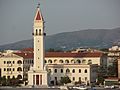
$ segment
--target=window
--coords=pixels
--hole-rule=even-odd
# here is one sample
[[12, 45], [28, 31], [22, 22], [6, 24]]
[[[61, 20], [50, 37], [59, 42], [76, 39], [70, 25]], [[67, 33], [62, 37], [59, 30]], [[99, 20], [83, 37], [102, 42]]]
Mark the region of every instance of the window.
[[10, 71], [8, 67], [7, 70], [8, 71]]
[[81, 73], [81, 69], [79, 69], [79, 73]]
[[68, 64], [69, 62], [69, 60], [65, 60], [65, 63]]
[[4, 61], [4, 64], [6, 64], [6, 61]]
[[8, 79], [10, 79], [10, 76], [7, 76]]
[[74, 58], [73, 60], [72, 58], [71, 63], [73, 63], [74, 65], [75, 61]]
[[73, 68], [72, 73], [75, 73], [75, 69], [74, 70]]
[[22, 69], [23, 68], [19, 67], [18, 66], [17, 71], [22, 71]]
[[16, 61], [13, 61], [13, 65], [15, 62]]
[[87, 69], [85, 69], [85, 73], [87, 73]]
[[23, 61], [19, 60], [18, 59], [17, 64], [22, 64], [22, 62]]
[[56, 82], [57, 81], [57, 77], [55, 77]]
[[73, 81], [75, 81], [75, 77], [73, 77]]
[[75, 62], [78, 64], [82, 63], [81, 62], [79, 59]]
[[39, 35], [41, 35], [41, 29], [39, 29]]
[[51, 64], [52, 62], [51, 58], [50, 60], [49, 58], [48, 63]]
[[85, 64], [86, 62], [86, 60], [82, 60], [82, 63]]
[[48, 69], [48, 72], [51, 73], [51, 69]]
[[14, 67], [13, 70], [14, 71], [15, 71]]
[[63, 69], [61, 69], [61, 73], [63, 73]]
[[92, 64], [92, 60], [88, 60], [88, 64]]
[[46, 59], [44, 62], [45, 63], [47, 63]]
[[15, 79], [15, 76], [11, 77]]
[[33, 59], [32, 61], [32, 65], [34, 63]]
[[7, 61], [7, 64], [10, 64], [11, 62], [12, 61]]
[[68, 69], [66, 69], [66, 73], [70, 73], [70, 70]]
[[79, 81], [81, 81], [81, 77], [79, 77]]
[[57, 59], [56, 60], [55, 58], [54, 63], [57, 63]]
[[57, 69], [55, 69], [54, 72], [57, 73]]
[[87, 81], [87, 77], [85, 77], [85, 81]]
[[6, 71], [6, 68], [4, 68], [4, 71]]
[[36, 30], [36, 35], [38, 35], [37, 28]]
[[20, 75], [17, 76], [18, 79], [22, 79], [22, 76]]
[[59, 63], [63, 63], [63, 60], [60, 60]]

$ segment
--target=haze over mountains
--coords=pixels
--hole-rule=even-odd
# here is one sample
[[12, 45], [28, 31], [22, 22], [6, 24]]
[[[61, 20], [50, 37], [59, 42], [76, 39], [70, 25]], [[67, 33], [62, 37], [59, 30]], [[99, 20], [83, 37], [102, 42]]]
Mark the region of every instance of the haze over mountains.
[[[46, 50], [50, 48], [65, 50], [69, 50], [81, 47], [85, 47], [100, 48], [106, 48], [110, 47], [115, 43], [119, 44], [120, 40], [120, 28], [117, 28], [113, 29], [93, 29], [83, 30], [71, 32], [65, 32], [52, 35], [48, 36], [45, 37], [45, 44]], [[33, 47], [33, 39], [29, 40], [24, 40], [17, 42], [9, 44], [3, 45], [0, 46], [1, 51], [2, 50], [7, 49], [21, 49], [31, 47]]]

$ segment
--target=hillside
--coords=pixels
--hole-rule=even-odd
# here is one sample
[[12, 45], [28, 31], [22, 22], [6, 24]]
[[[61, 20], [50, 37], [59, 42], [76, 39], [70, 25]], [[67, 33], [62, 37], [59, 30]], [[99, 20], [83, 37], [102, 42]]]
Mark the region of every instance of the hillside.
[[[80, 47], [87, 47], [102, 48], [106, 48], [111, 47], [113, 43], [118, 43], [120, 40], [120, 28], [117, 28], [113, 29], [93, 29], [83, 30], [71, 32], [66, 32], [52, 35], [48, 36], [46, 36], [45, 40], [46, 46], [45, 44], [46, 49], [53, 48], [57, 49], [68, 50]], [[29, 47], [33, 47], [33, 41], [32, 39], [30, 40], [25, 40], [14, 43], [3, 45], [0, 46], [0, 49], [20, 49]]]

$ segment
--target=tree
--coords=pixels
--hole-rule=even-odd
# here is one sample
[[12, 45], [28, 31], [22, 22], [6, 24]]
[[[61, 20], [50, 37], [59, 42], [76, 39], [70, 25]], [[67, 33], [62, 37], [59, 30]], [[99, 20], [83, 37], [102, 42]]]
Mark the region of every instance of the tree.
[[107, 67], [101, 66], [98, 68], [98, 74], [97, 83], [99, 84], [101, 84], [99, 83], [104, 84], [104, 80], [107, 75]]
[[1, 77], [0, 78], [0, 83], [2, 86], [6, 86], [7, 84], [7, 80], [5, 76]]
[[7, 80], [5, 76], [2, 77], [0, 77], [0, 84], [3, 86], [20, 86], [21, 83], [22, 85], [22, 80], [20, 80], [14, 77], [12, 78], [7, 78]]
[[115, 62], [114, 60], [113, 65], [109, 65], [107, 69], [108, 71], [107, 72], [108, 76], [117, 76], [118, 69], [117, 65], [118, 67], [116, 60]]
[[67, 76], [63, 77], [62, 77], [60, 81], [61, 84], [64, 84], [71, 83], [71, 81], [69, 77]]

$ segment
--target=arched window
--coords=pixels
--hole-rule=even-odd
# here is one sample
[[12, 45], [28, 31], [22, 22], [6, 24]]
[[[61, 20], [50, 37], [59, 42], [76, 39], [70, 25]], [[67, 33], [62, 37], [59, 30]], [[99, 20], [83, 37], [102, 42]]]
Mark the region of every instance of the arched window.
[[51, 69], [48, 69], [48, 72], [51, 73]]
[[18, 59], [17, 64], [22, 64], [22, 62], [23, 61], [19, 60]]
[[22, 71], [22, 69], [23, 68], [19, 67], [18, 66], [17, 71]]
[[39, 35], [41, 35], [41, 29], [39, 29]]
[[54, 69], [54, 72], [57, 73], [57, 69]]
[[61, 69], [61, 73], [63, 73], [63, 69]]
[[88, 64], [92, 64], [92, 60], [88, 60]]
[[76, 62], [78, 64], [80, 64], [81, 62], [78, 58]]
[[68, 64], [69, 62], [69, 60], [65, 60], [65, 63]]
[[22, 79], [22, 75], [18, 75], [17, 77], [18, 79]]
[[51, 58], [50, 60], [49, 58], [48, 63], [51, 64], [52, 62]]
[[56, 60], [55, 58], [54, 63], [57, 64], [57, 59]]
[[74, 64], [75, 62], [74, 58], [73, 60], [72, 58], [71, 63]]
[[70, 70], [68, 69], [66, 69], [66, 73], [70, 73]]
[[59, 63], [63, 63], [63, 60], [60, 60]]
[[81, 73], [81, 69], [79, 69], [79, 73]]
[[36, 35], [38, 35], [38, 30], [36, 28]]
[[44, 59], [44, 63], [47, 63], [46, 59], [45, 61]]
[[83, 62], [81, 63], [86, 64], [86, 60], [85, 59], [81, 61]]
[[74, 70], [73, 68], [72, 73], [75, 73], [75, 69]]
[[84, 73], [87, 73], [87, 69], [85, 69]]

